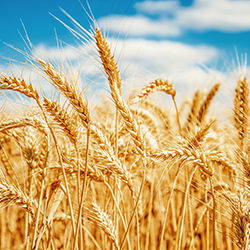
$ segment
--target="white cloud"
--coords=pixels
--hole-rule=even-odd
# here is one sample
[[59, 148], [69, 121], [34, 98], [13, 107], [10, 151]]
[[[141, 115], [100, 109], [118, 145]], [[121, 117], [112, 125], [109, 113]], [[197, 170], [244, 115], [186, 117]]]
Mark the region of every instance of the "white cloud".
[[[171, 21], [175, 21], [177, 25], [181, 28], [185, 29], [198, 30], [216, 30], [230, 32], [236, 32], [250, 30], [250, 20], [249, 16], [250, 6], [250, 1], [214, 0], [196, 0], [191, 7], [182, 7], [178, 2], [148, 1], [140, 2], [136, 3], [135, 8], [140, 12], [144, 12], [144, 14], [157, 14], [161, 16], [165, 17], [165, 19]], [[168, 17], [170, 13], [173, 17]]]
[[177, 36], [181, 34], [181, 30], [176, 23], [171, 20], [167, 20], [166, 18], [155, 20], [142, 15], [130, 16], [114, 15], [109, 18], [105, 17], [99, 18], [98, 22], [101, 28], [107, 27], [108, 30], [113, 31], [118, 31], [123, 33], [128, 32], [128, 34], [136, 37], [143, 36], [157, 36], [161, 37], [166, 36]]
[[52, 47], [47, 46], [44, 44], [40, 44], [37, 46], [37, 50], [39, 54], [48, 58], [52, 60], [57, 60], [64, 61], [65, 59], [70, 60], [75, 60], [78, 56], [76, 49], [69, 47], [71, 46], [66, 46], [59, 48], [55, 46], [50, 46]]
[[249, 16], [250, 6], [250, 1], [226, 1], [228, 0], [214, 1], [216, 0], [208, 1], [201, 0], [197, 1], [193, 8], [180, 10], [177, 16], [177, 21], [182, 27], [191, 28], [199, 30], [216, 30], [228, 32], [236, 32], [250, 30], [250, 20]]
[[123, 41], [119, 41], [116, 45], [118, 51], [124, 50], [122, 61], [123, 66], [132, 63], [134, 67], [130, 66], [133, 69], [137, 63], [138, 68], [143, 68], [150, 72], [155, 74], [165, 72], [181, 71], [191, 66], [199, 64], [207, 64], [215, 59], [219, 56], [219, 52], [215, 48], [207, 46], [193, 46], [185, 44], [180, 42], [164, 41], [158, 41], [142, 39], [127, 39], [124, 46]]
[[97, 73], [98, 67], [97, 63], [98, 63], [95, 59], [95, 55], [94, 51], [91, 51], [90, 47], [85, 45], [81, 45], [77, 47], [69, 46], [71, 45], [66, 45], [60, 48], [53, 46], [48, 46], [44, 44], [41, 44], [37, 46], [38, 55], [42, 55], [46, 61], [47, 58], [56, 65], [59, 70], [64, 66], [64, 70], [70, 74], [70, 71], [74, 70], [80, 72], [84, 72], [85, 75], [93, 75]]
[[249, 16], [250, 6], [250, 1], [214, 0], [196, 0], [191, 7], [184, 7], [179, 4], [179, 1], [151, 1], [137, 2], [135, 5], [135, 9], [137, 10], [137, 14], [132, 16], [120, 15], [112, 15], [108, 17], [103, 17], [98, 20], [101, 27], [107, 27], [111, 33], [117, 30], [122, 33], [127, 33], [130, 35], [138, 37], [141, 36], [152, 36], [161, 37], [166, 36], [171, 37], [180, 35], [186, 30], [206, 31], [213, 30], [224, 32], [235, 32], [250, 31], [250, 20]]
[[135, 3], [135, 9], [140, 12], [150, 14], [168, 14], [178, 10], [180, 7], [179, 1], [142, 1], [144, 2], [139, 2]]

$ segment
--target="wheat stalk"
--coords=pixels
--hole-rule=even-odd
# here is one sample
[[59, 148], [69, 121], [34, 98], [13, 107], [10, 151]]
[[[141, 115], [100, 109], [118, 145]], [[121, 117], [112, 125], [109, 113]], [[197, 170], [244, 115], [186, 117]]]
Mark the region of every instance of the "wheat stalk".
[[193, 98], [189, 114], [187, 120], [186, 125], [186, 129], [189, 131], [192, 127], [195, 121], [194, 120], [198, 117], [197, 113], [198, 115], [199, 107], [201, 105], [199, 105], [201, 101], [202, 95], [199, 90], [197, 90], [194, 95]]

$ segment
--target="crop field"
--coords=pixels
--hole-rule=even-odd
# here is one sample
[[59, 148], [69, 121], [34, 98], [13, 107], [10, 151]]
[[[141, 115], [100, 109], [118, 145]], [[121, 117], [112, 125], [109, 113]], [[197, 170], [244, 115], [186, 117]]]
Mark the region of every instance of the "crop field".
[[[80, 86], [81, 77], [72, 77], [65, 65], [51, 61], [45, 57], [28, 41], [29, 53], [25, 54], [33, 72], [50, 84], [53, 92], [48, 95], [38, 88], [37, 84], [24, 78], [22, 74], [10, 73], [0, 70], [0, 88], [1, 102], [9, 99], [7, 93], [18, 93], [19, 103], [27, 103], [22, 113], [13, 105], [11, 110], [3, 104], [0, 113], [0, 249], [80, 249], [127, 250], [204, 249], [250, 249], [250, 210], [249, 109], [249, 84], [245, 75], [239, 74], [233, 95], [232, 105], [225, 104], [223, 116], [228, 115], [223, 123], [211, 105], [221, 89], [221, 83], [215, 82], [207, 92], [201, 89], [177, 103], [178, 89], [167, 79], [158, 78], [149, 82], [140, 91], [132, 91], [128, 97], [123, 92], [123, 80], [115, 55], [112, 51], [108, 39], [95, 21], [90, 31], [80, 28], [95, 53], [99, 67], [107, 82], [109, 89], [97, 106], [91, 104], [88, 96]], [[172, 103], [171, 108], [160, 104], [151, 95], [160, 91]], [[80, 32], [74, 32], [81, 39]]]

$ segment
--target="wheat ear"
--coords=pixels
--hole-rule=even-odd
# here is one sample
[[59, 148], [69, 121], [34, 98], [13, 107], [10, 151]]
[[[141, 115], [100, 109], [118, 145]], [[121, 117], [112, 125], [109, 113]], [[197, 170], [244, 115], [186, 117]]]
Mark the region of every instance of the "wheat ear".
[[0, 78], [0, 89], [7, 90], [11, 90], [16, 91], [30, 98], [34, 98], [32, 99], [37, 100], [39, 99], [39, 95], [37, 91], [37, 90], [34, 89], [32, 84], [28, 84], [24, 79], [9, 76], [1, 72], [0, 73], [3, 76], [1, 77]]
[[115, 248], [118, 250], [120, 249], [118, 244], [118, 240], [116, 234], [114, 225], [113, 221], [109, 218], [108, 214], [101, 209], [96, 203], [92, 202], [91, 207], [91, 209], [87, 208], [85, 208], [88, 212], [88, 218], [91, 222], [95, 224], [109, 237], [114, 244]]
[[219, 83], [217, 84], [215, 84], [209, 92], [206, 98], [202, 104], [199, 110], [197, 119], [199, 123], [202, 123], [208, 111], [208, 109], [212, 101], [219, 89], [220, 85]]
[[43, 69], [42, 70], [46, 75], [49, 79], [52, 84], [53, 85], [54, 85], [57, 90], [67, 97], [67, 98], [78, 113], [85, 126], [89, 123], [90, 119], [90, 116], [88, 106], [86, 102], [84, 101], [82, 97], [76, 89], [76, 87], [69, 83], [69, 82], [66, 77], [63, 77], [61, 73], [60, 75], [55, 68], [54, 68], [50, 62], [46, 62], [38, 58], [37, 57], [37, 62], [41, 65]]
[[235, 126], [238, 131], [238, 137], [240, 141], [241, 145], [240, 145], [242, 150], [243, 149], [244, 143], [244, 139], [247, 135], [248, 126], [249, 108], [249, 88], [248, 81], [247, 83], [245, 76], [243, 79], [239, 79], [237, 83], [237, 87], [235, 93], [236, 91], [234, 102], [234, 116]]
[[153, 93], [155, 91], [161, 91], [172, 96], [172, 100], [173, 100], [176, 111], [177, 121], [179, 128], [180, 134], [182, 134], [182, 131], [180, 122], [179, 113], [176, 101], [175, 99], [176, 91], [173, 87], [173, 84], [171, 83], [167, 80], [160, 79], [156, 79], [156, 80], [150, 83], [134, 98], [133, 102], [135, 102], [135, 103], [141, 100], [143, 100], [147, 98], [149, 94]]
[[106, 41], [106, 39], [102, 36], [101, 32], [97, 27], [95, 36], [96, 44], [99, 50], [99, 52], [100, 58], [106, 74], [107, 74], [109, 83], [112, 84], [116, 84], [117, 87], [120, 91], [121, 87], [121, 83], [122, 83], [119, 71], [113, 55], [111, 53], [110, 48]]
[[233, 241], [239, 249], [249, 249], [250, 245], [250, 220], [249, 216], [250, 206], [250, 199], [249, 192], [245, 191], [233, 196], [226, 194], [224, 195], [227, 200], [231, 205], [232, 210], [234, 215], [233, 227]]
[[139, 153], [140, 153], [143, 157], [145, 153], [144, 144], [140, 128], [132, 114], [128, 106], [125, 101], [121, 95], [120, 87], [120, 81], [119, 72], [117, 68], [117, 65], [112, 55], [109, 47], [105, 39], [102, 35], [100, 30], [97, 27], [95, 36], [96, 44], [98, 48], [99, 55], [102, 61], [104, 70], [108, 77], [112, 97], [124, 121], [128, 128], [128, 130], [134, 142]]
[[76, 122], [72, 119], [70, 119], [70, 115], [66, 112], [68, 111], [63, 110], [57, 102], [53, 102], [48, 98], [44, 96], [44, 101], [43, 105], [44, 107], [50, 114], [54, 119], [54, 120], [58, 122], [58, 123], [66, 133], [66, 134], [72, 143], [75, 144], [76, 142], [78, 131], [77, 132]]
[[198, 117], [199, 106], [201, 99], [202, 95], [199, 90], [197, 91], [196, 91], [193, 97], [193, 98], [190, 111], [187, 119], [186, 126], [186, 130], [188, 130], [189, 131], [192, 127], [195, 121], [193, 120]]
[[176, 95], [176, 91], [173, 87], [173, 84], [171, 83], [167, 80], [159, 79], [157, 79], [147, 85], [141, 92], [136, 95], [136, 97], [131, 101], [136, 103], [137, 102], [145, 100], [150, 94], [156, 91], [161, 91], [172, 96], [172, 97]]
[[214, 121], [211, 122], [200, 128], [199, 129], [195, 135], [191, 140], [189, 144], [190, 147], [194, 148], [198, 148], [200, 145], [205, 139], [206, 135], [207, 135], [209, 130], [214, 123]]
[[11, 203], [13, 203], [18, 206], [24, 208], [31, 216], [33, 221], [35, 221], [35, 215], [34, 211], [35, 207], [34, 203], [32, 202], [31, 201], [27, 195], [19, 188], [15, 186], [5, 179], [0, 179], [0, 203], [7, 205]]

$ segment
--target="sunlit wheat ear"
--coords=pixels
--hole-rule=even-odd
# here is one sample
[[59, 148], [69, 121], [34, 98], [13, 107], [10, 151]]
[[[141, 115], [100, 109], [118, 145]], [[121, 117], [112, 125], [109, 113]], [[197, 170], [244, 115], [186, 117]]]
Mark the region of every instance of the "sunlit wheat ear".
[[36, 129], [43, 134], [47, 136], [48, 134], [48, 129], [43, 121], [36, 117], [30, 117], [28, 118], [24, 118], [16, 119], [6, 122], [4, 122], [0, 123], [0, 132], [4, 133], [11, 129], [24, 127], [29, 126], [30, 126]]
[[37, 91], [38, 90], [35, 90], [32, 84], [28, 84], [24, 79], [17, 78], [14, 76], [9, 76], [1, 72], [0, 73], [0, 89], [5, 90], [9, 90], [16, 91], [28, 97], [32, 98], [36, 100], [39, 100], [39, 95]]
[[35, 171], [40, 171], [40, 172], [37, 176], [38, 184], [38, 188], [40, 189], [43, 177], [44, 178], [46, 177], [44, 176], [43, 175], [43, 171], [46, 166], [46, 162], [49, 152], [49, 137], [44, 137], [41, 142], [39, 146], [40, 148], [39, 155], [37, 161], [37, 170]]
[[120, 83], [120, 74], [117, 68], [117, 65], [112, 54], [108, 45], [105, 39], [98, 28], [96, 28], [96, 33], [95, 37], [98, 50], [103, 66], [105, 72], [108, 77], [110, 89], [111, 89], [111, 94], [115, 104], [128, 128], [128, 130], [134, 142], [139, 153], [143, 156], [145, 155], [145, 151], [144, 144], [140, 128], [137, 122], [133, 116], [127, 104], [121, 94]]
[[66, 133], [66, 134], [72, 143], [74, 144], [76, 143], [78, 131], [77, 130], [77, 125], [76, 120], [75, 120], [70, 116], [66, 110], [63, 110], [57, 102], [53, 102], [48, 98], [44, 96], [44, 98], [43, 96], [44, 101], [43, 105], [46, 111], [50, 113], [50, 114], [54, 119]]
[[193, 98], [189, 114], [186, 122], [185, 129], [185, 130], [190, 131], [193, 127], [196, 122], [198, 115], [198, 113], [201, 101], [203, 97], [203, 95], [199, 90], [197, 91], [196, 91], [193, 97]]
[[117, 64], [115, 61], [114, 57], [111, 53], [110, 48], [106, 41], [105, 37], [103, 37], [101, 32], [97, 27], [95, 38], [97, 47], [98, 47], [100, 58], [101, 59], [104, 70], [108, 77], [108, 82], [109, 80], [110, 85], [116, 85], [116, 86], [120, 91], [122, 82], [118, 68]]
[[198, 165], [199, 165], [199, 169], [201, 173], [201, 178], [205, 180], [206, 180], [208, 176], [209, 178], [213, 176], [214, 175], [214, 171], [213, 162], [214, 158], [211, 156], [211, 152], [209, 151], [202, 152], [201, 150], [184, 145], [183, 146], [179, 148], [173, 149], [164, 150], [164, 151], [151, 154], [150, 156], [155, 159], [164, 161], [167, 160], [175, 160], [177, 161], [194, 163]]
[[23, 128], [21, 133], [18, 133], [16, 137], [19, 142], [25, 161], [26, 159], [27, 164], [30, 169], [35, 169], [37, 166], [37, 160], [39, 157], [39, 139], [40, 139], [35, 132], [35, 130], [31, 127], [26, 127], [25, 129]]
[[71, 84], [70, 84], [67, 78], [62, 72], [58, 73], [56, 69], [54, 68], [50, 62], [46, 62], [38, 58], [36, 60], [42, 67], [41, 71], [42, 70], [50, 81], [53, 86], [68, 99], [71, 104], [75, 109], [78, 113], [81, 119], [86, 127], [90, 120], [90, 115], [87, 103], [79, 92], [79, 90], [75, 89], [78, 87]]
[[156, 79], [156, 80], [150, 83], [139, 93], [136, 96], [133, 101], [131, 102], [136, 103], [145, 99], [149, 96], [148, 95], [156, 91], [161, 91], [167, 94], [172, 96], [172, 100], [173, 100], [176, 111], [177, 121], [179, 128], [180, 134], [182, 134], [182, 131], [180, 122], [179, 113], [176, 101], [175, 99], [176, 91], [173, 87], [173, 84], [171, 83], [167, 80], [160, 79]]
[[12, 204], [16, 205], [23, 208], [24, 209], [31, 215], [33, 221], [35, 221], [35, 216], [34, 209], [35, 211], [35, 206], [33, 202], [31, 202], [30, 198], [19, 188], [15, 186], [11, 183], [5, 179], [0, 179], [0, 206], [6, 206]]
[[209, 92], [204, 101], [201, 105], [199, 109], [198, 115], [197, 118], [198, 122], [201, 123], [203, 122], [206, 115], [208, 111], [208, 109], [213, 99], [218, 91], [220, 87], [220, 86], [219, 82], [218, 84], [215, 84]]
[[150, 94], [156, 91], [161, 91], [172, 96], [173, 98], [176, 94], [176, 90], [173, 88], [173, 84], [171, 83], [167, 80], [160, 79], [156, 79], [156, 80], [148, 84], [142, 91], [138, 93], [134, 99], [131, 101], [136, 103], [137, 102], [145, 100]]
[[89, 221], [93, 223], [103, 231], [109, 238], [114, 244], [115, 248], [118, 250], [120, 249], [118, 243], [118, 241], [115, 230], [114, 223], [110, 218], [107, 213], [102, 210], [97, 204], [92, 202], [91, 204], [91, 208], [86, 208], [88, 216]]
[[204, 141], [207, 134], [208, 134], [209, 130], [212, 126], [214, 122], [211, 122], [200, 128], [199, 128], [197, 132], [191, 140], [189, 144], [189, 146], [194, 148], [198, 148], [203, 141]]
[[248, 126], [249, 108], [249, 85], [245, 77], [243, 78], [242, 76], [242, 78], [238, 80], [234, 102], [234, 116], [235, 126], [238, 131], [238, 137], [240, 142], [240, 146], [243, 150], [244, 143], [244, 139], [247, 135]]

